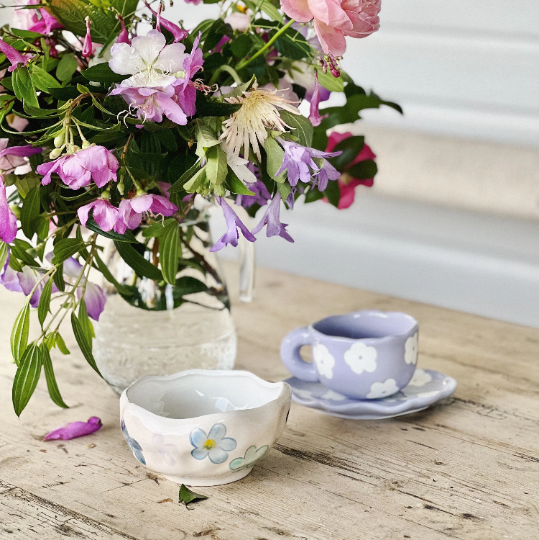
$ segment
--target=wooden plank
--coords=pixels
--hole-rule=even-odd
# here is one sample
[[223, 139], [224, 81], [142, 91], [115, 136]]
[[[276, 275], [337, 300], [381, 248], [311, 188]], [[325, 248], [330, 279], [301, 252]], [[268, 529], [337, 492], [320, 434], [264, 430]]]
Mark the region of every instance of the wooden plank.
[[[11, 527], [20, 538], [32, 538], [29, 531], [38, 530], [44, 538], [69, 537], [57, 528], [66, 523], [73, 529], [72, 538], [203, 538], [219, 540], [275, 540], [283, 538], [310, 540], [400, 539], [429, 540], [456, 538], [476, 540], [536, 537], [538, 518], [539, 443], [537, 439], [539, 371], [536, 360], [539, 341], [538, 331], [344, 287], [263, 270], [259, 272], [256, 302], [233, 306], [239, 334], [238, 365], [272, 381], [289, 376], [277, 357], [280, 341], [289, 330], [330, 314], [368, 307], [407, 311], [420, 320], [420, 366], [444, 371], [460, 381], [456, 396], [427, 411], [386, 421], [359, 422], [329, 417], [294, 404], [284, 436], [245, 480], [225, 486], [199, 489], [210, 498], [187, 509], [177, 503], [178, 486], [150, 475], [133, 459], [118, 427], [118, 398], [96, 377], [78, 353], [53, 358], [63, 394], [72, 409], [60, 410], [51, 403], [43, 384], [19, 420], [10, 409], [10, 386], [14, 368], [4, 362], [0, 370], [0, 408], [4, 425], [0, 437], [0, 527]], [[62, 422], [85, 419], [94, 414], [102, 418], [105, 427], [89, 437], [62, 442], [43, 442], [43, 434]], [[0, 291], [5, 322], [15, 318], [20, 297]], [[0, 327], [0, 356], [8, 358], [8, 323]], [[232, 279], [231, 290], [236, 290], [236, 266], [227, 264]]]

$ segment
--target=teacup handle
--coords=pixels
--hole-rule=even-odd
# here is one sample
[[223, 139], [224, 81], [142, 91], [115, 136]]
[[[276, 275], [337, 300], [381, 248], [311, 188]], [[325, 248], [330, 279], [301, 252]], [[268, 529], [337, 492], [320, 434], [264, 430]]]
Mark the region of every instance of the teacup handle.
[[280, 352], [282, 361], [289, 371], [298, 379], [309, 382], [317, 382], [319, 380], [315, 365], [304, 361], [299, 353], [302, 346], [312, 344], [312, 337], [308, 327], [303, 327], [292, 331], [282, 341]]

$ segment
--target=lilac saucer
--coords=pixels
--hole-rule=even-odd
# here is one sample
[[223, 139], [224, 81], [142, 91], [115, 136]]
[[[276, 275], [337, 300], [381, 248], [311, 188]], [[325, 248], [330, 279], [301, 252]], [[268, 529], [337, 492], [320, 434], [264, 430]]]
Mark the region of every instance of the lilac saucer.
[[457, 384], [454, 379], [437, 371], [416, 369], [412, 380], [399, 392], [388, 397], [376, 400], [353, 400], [324, 386], [318, 382], [306, 382], [293, 377], [286, 380], [292, 389], [292, 399], [299, 404], [318, 410], [326, 414], [342, 418], [362, 420], [375, 420], [389, 418], [420, 411], [449, 396], [455, 391]]

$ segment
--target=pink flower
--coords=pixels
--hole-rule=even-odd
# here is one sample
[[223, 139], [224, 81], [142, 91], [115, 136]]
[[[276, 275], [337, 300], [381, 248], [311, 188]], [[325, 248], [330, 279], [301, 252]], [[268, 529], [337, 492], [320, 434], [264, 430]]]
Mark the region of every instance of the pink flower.
[[[355, 190], [360, 184], [370, 188], [374, 183], [374, 179], [356, 179], [347, 174], [345, 170], [364, 160], [373, 160], [377, 157], [366, 143], [363, 148], [355, 159], [348, 165], [338, 181], [340, 192], [340, 197], [338, 209], [345, 209], [351, 206], [355, 198]], [[351, 132], [341, 133], [334, 132], [330, 134], [326, 151], [331, 152], [337, 144], [352, 136]]]
[[282, 0], [281, 5], [285, 14], [299, 22], [307, 22], [314, 19], [314, 29], [321, 43], [323, 50], [326, 54], [330, 53], [336, 56], [341, 56], [346, 50], [345, 36], [349, 36], [359, 38], [368, 36], [379, 29], [379, 14], [381, 6], [381, 0]]
[[0, 51], [4, 54], [11, 65], [8, 69], [9, 72], [13, 72], [21, 63], [24, 67], [30, 59], [33, 58], [33, 55], [27, 54], [24, 55], [19, 52], [13, 47], [1, 39], [0, 40]]
[[[20, 273], [14, 270], [6, 264], [0, 278], [0, 284], [4, 285], [9, 290], [15, 292], [22, 292], [26, 297], [30, 294], [42, 276], [33, 269], [25, 265]], [[34, 308], [38, 307], [42, 292], [45, 285], [48, 280], [48, 278], [39, 283], [30, 299], [30, 305]], [[58, 290], [54, 284], [53, 287], [53, 292], [58, 292]]]
[[92, 417], [86, 422], [73, 422], [68, 424], [64, 424], [58, 428], [48, 433], [44, 438], [45, 441], [52, 440], [67, 440], [91, 434], [99, 430], [102, 426], [101, 420], [97, 417]]
[[175, 43], [186, 38], [188, 34], [187, 31], [182, 29], [177, 25], [169, 21], [161, 16], [162, 4], [160, 3], [158, 12], [156, 13], [146, 1], [145, 2], [146, 6], [152, 13], [156, 18], [156, 29], [161, 32], [161, 27], [168, 31], [173, 35]]
[[98, 199], [90, 203], [79, 208], [77, 212], [80, 222], [85, 227], [89, 216], [89, 212], [93, 209], [93, 218], [98, 225], [103, 231], [107, 232], [113, 229], [117, 232], [120, 232], [123, 222], [120, 217], [119, 210], [112, 205], [108, 200], [102, 199]]
[[22, 118], [14, 114], [11, 114], [6, 117], [8, 125], [13, 129], [19, 132], [22, 132], [26, 128], [29, 123], [27, 119]]
[[131, 40], [130, 40], [128, 32], [125, 26], [124, 20], [122, 16], [118, 14], [117, 17], [119, 20], [121, 25], [121, 29], [120, 34], [119, 34], [117, 39], [117, 43], [125, 43], [129, 45], [131, 45]]
[[237, 30], [241, 32], [245, 32], [251, 23], [251, 16], [246, 13], [234, 12], [226, 17], [223, 22], [230, 24], [233, 30]]
[[10, 171], [19, 166], [26, 164], [26, 160], [23, 158], [42, 152], [43, 148], [36, 148], [30, 145], [7, 147], [10, 139], [4, 138], [0, 140], [0, 170], [5, 171]]
[[120, 234], [124, 234], [126, 229], [134, 229], [138, 227], [142, 220], [142, 214], [146, 212], [151, 212], [155, 214], [160, 214], [167, 217], [172, 215], [178, 210], [177, 206], [170, 202], [165, 196], [149, 194], [137, 196], [132, 199], [126, 199], [121, 202], [119, 207], [120, 217], [124, 224], [118, 223], [117, 229]]
[[0, 240], [8, 244], [12, 242], [16, 236], [17, 232], [17, 219], [9, 207], [7, 200], [6, 190], [3, 176], [0, 174]]
[[312, 97], [310, 101], [310, 110], [309, 119], [314, 127], [316, 127], [320, 125], [322, 121], [328, 115], [321, 116], [319, 112], [319, 106], [321, 99], [319, 86], [318, 79], [318, 73], [319, 72], [315, 71], [315, 82], [314, 89]]
[[93, 45], [91, 35], [91, 27], [90, 18], [86, 16], [86, 34], [83, 45], [82, 54], [83, 58], [90, 58], [93, 53]]
[[93, 145], [86, 149], [81, 150], [74, 154], [70, 154], [63, 156], [56, 160], [42, 164], [37, 167], [37, 172], [43, 175], [42, 184], [47, 186], [51, 181], [51, 175], [56, 172], [65, 184], [73, 189], [77, 189], [87, 186], [93, 180], [98, 187], [101, 188], [111, 181], [117, 181], [117, 177], [116, 172], [119, 166], [118, 161], [112, 152], [102, 146]]

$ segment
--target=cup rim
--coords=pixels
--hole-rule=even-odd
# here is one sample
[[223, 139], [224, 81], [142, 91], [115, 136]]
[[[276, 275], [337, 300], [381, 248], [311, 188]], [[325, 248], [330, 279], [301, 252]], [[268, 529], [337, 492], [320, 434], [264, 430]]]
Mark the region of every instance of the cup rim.
[[[371, 310], [367, 309], [365, 310], [359, 310], [343, 314], [331, 315], [313, 323], [308, 326], [309, 331], [320, 336], [334, 340], [350, 343], [361, 341], [361, 342], [382, 343], [406, 336], [415, 334], [419, 328], [419, 323], [415, 318], [407, 313], [395, 311]], [[391, 334], [385, 336], [379, 337], [351, 338], [344, 336], [337, 336], [324, 333], [314, 327], [316, 325], [334, 317], [344, 317], [349, 316], [360, 315], [362, 314], [369, 314], [385, 318], [394, 315], [402, 316], [410, 320], [412, 324], [410, 328], [404, 332]]]
[[[246, 370], [217, 370], [192, 369], [182, 371], [169, 375], [149, 375], [139, 378], [123, 391], [120, 400], [122, 416], [124, 411], [128, 406], [131, 410], [131, 413], [137, 416], [141, 419], [145, 419], [153, 422], [157, 422], [163, 426], [171, 426], [189, 423], [195, 420], [210, 418], [213, 416], [223, 417], [223, 415], [229, 416], [231, 413], [240, 414], [253, 414], [254, 411], [258, 411], [279, 402], [284, 402], [291, 397], [291, 389], [287, 382], [281, 381], [273, 383], [265, 380]], [[221, 411], [182, 418], [169, 418], [152, 412], [146, 408], [130, 400], [129, 395], [129, 390], [136, 385], [142, 384], [148, 380], [155, 380], [159, 381], [179, 379], [191, 375], [203, 375], [211, 378], [216, 377], [232, 377], [249, 379], [254, 383], [267, 388], [280, 388], [278, 395], [262, 404], [257, 406], [246, 409], [240, 409], [221, 412]]]

